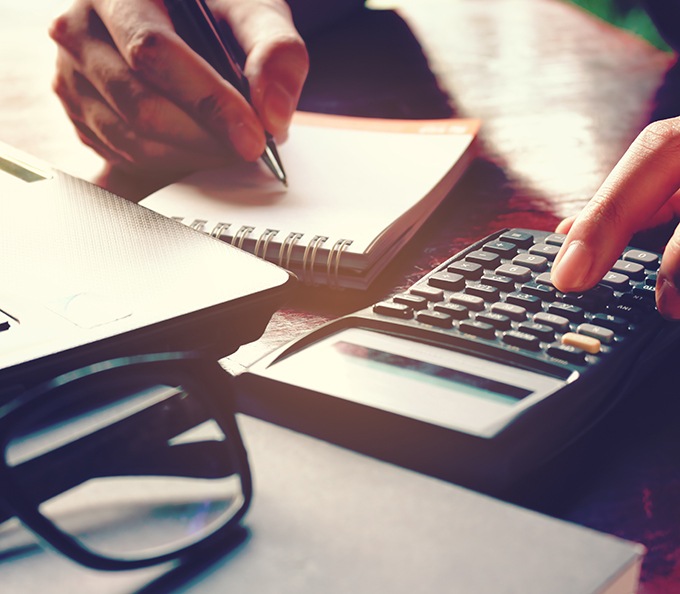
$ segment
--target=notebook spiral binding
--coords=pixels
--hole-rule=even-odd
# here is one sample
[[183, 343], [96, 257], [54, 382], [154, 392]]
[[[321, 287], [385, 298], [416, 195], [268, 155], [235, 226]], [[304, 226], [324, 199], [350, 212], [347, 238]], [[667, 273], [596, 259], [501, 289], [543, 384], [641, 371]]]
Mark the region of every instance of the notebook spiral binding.
[[[207, 227], [209, 221], [202, 219], [194, 219], [188, 226], [216, 238], [227, 242], [240, 249], [244, 249], [244, 244], [256, 228], [247, 224], [240, 227], [231, 235], [229, 231], [232, 225], [228, 223], [218, 222], [209, 231]], [[315, 275], [320, 269], [319, 252], [330, 238], [322, 235], [314, 235], [304, 247], [301, 265], [301, 269], [292, 271], [300, 273], [302, 282], [308, 285], [321, 284], [314, 282]], [[328, 251], [325, 269], [327, 286], [334, 288], [340, 287], [339, 281], [340, 265], [342, 255], [353, 242], [348, 239], [338, 239]], [[278, 258], [273, 260], [276, 264], [291, 271], [291, 260], [294, 249], [304, 237], [304, 233], [290, 232], [280, 244]], [[265, 260], [271, 243], [281, 230], [266, 228], [257, 239], [252, 254]], [[184, 222], [183, 217], [172, 217], [177, 221]]]

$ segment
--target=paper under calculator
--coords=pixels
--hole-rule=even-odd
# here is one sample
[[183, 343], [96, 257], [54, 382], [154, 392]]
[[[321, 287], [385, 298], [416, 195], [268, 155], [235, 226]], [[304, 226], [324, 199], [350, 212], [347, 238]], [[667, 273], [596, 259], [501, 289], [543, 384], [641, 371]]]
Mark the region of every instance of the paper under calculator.
[[678, 325], [663, 320], [656, 310], [654, 291], [660, 255], [628, 247], [600, 283], [585, 293], [561, 294], [550, 282], [550, 267], [565, 236], [532, 230], [507, 229], [491, 235], [450, 258], [403, 293], [335, 321], [268, 356], [239, 377], [241, 408], [246, 412], [395, 463], [494, 494], [503, 493], [538, 468], [546, 465], [599, 421], [625, 396], [639, 372], [648, 371], [648, 364], [680, 337]]

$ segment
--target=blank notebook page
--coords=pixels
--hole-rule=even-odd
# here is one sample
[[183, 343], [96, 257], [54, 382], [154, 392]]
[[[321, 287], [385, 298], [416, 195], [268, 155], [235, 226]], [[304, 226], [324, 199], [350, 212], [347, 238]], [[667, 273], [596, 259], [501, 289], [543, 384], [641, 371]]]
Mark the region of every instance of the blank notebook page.
[[206, 232], [216, 223], [230, 223], [229, 234], [244, 226], [256, 227], [250, 237], [259, 237], [266, 229], [326, 236], [332, 239], [352, 239], [351, 252], [363, 252], [392, 222], [419, 203], [465, 153], [474, 134], [466, 129], [467, 120], [417, 121], [412, 122], [351, 118], [298, 113], [286, 142], [279, 145], [279, 152], [288, 177], [289, 187], [285, 187], [259, 162], [196, 173], [149, 196], [140, 203], [167, 216], [207, 222]]

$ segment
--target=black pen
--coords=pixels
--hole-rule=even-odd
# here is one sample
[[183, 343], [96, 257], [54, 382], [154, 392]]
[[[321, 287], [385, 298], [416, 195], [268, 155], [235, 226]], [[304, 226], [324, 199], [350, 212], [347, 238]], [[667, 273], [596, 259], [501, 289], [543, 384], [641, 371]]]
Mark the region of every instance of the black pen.
[[[215, 19], [204, 0], [164, 0], [170, 16], [178, 34], [226, 80], [243, 95], [248, 102], [252, 104], [249, 84], [235, 55], [228, 41], [220, 35]], [[260, 157], [272, 173], [287, 187], [287, 178], [274, 141], [271, 135], [265, 131], [266, 137], [265, 151]]]

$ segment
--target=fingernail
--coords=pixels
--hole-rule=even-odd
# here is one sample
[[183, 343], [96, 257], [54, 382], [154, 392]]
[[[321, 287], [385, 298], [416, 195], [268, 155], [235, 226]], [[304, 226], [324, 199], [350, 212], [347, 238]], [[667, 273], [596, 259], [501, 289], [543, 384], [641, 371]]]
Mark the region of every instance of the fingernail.
[[581, 289], [586, 279], [592, 263], [590, 252], [581, 241], [572, 241], [568, 246], [559, 261], [555, 263], [551, 273], [551, 278], [554, 284], [561, 290], [567, 292]]
[[249, 124], [243, 121], [238, 121], [229, 124], [229, 137], [237, 152], [243, 156], [247, 160], [252, 161], [257, 160], [264, 150], [264, 145], [265, 141], [263, 132], [253, 127]]
[[264, 96], [264, 102], [265, 118], [274, 131], [288, 127], [291, 118], [296, 107], [296, 102], [292, 94], [288, 92], [284, 86], [278, 83], [271, 83], [266, 89]]
[[658, 280], [656, 294], [657, 308], [662, 316], [671, 319], [680, 319], [680, 295], [676, 286], [668, 277], [660, 276]]

